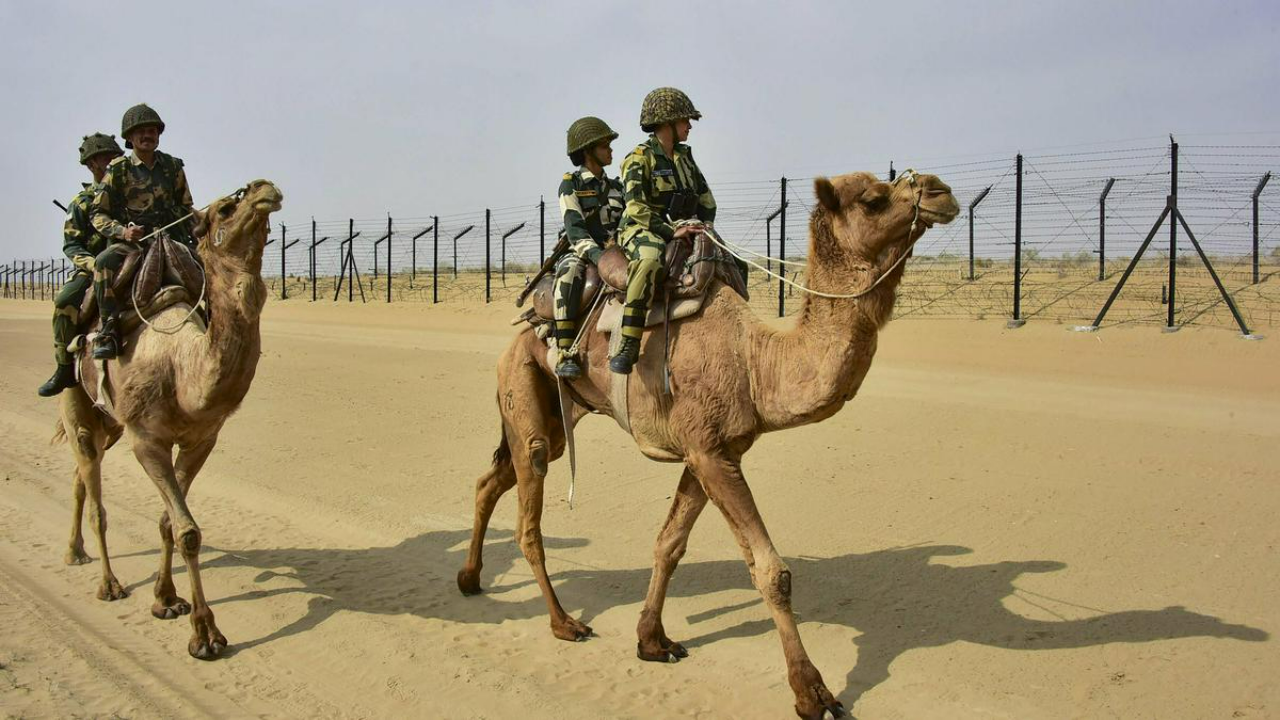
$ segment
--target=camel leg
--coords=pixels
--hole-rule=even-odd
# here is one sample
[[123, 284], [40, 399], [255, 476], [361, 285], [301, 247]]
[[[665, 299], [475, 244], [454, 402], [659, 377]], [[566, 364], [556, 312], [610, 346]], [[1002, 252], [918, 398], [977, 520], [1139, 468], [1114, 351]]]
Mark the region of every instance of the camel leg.
[[64, 559], [66, 565], [76, 565], [89, 563], [91, 559], [84, 550], [82, 530], [83, 513], [86, 497], [86, 487], [77, 468], [73, 475], [73, 518], [68, 549]]
[[481, 592], [480, 577], [484, 539], [490, 519], [499, 499], [517, 483], [509, 446], [504, 433], [499, 449], [495, 451], [492, 467], [477, 480], [473, 532], [466, 563], [457, 576], [457, 584], [463, 595], [474, 595]]
[[747, 561], [753, 583], [770, 609], [781, 639], [788, 670], [788, 680], [796, 699], [795, 712], [802, 718], [822, 718], [827, 711], [837, 718], [844, 714], [843, 706], [834, 698], [804, 649], [791, 608], [791, 573], [774, 547], [737, 461], [721, 457], [691, 456], [689, 462], [709, 497], [721, 511], [747, 556]]
[[214, 614], [205, 599], [199, 569], [199, 553], [202, 540], [200, 531], [188, 508], [183, 490], [178, 481], [172, 461], [172, 448], [150, 437], [131, 432], [131, 442], [136, 458], [153, 481], [161, 495], [171, 522], [171, 536], [182, 555], [188, 571], [192, 599], [191, 619], [193, 635], [188, 644], [188, 653], [197, 659], [213, 660], [227, 647], [227, 641], [215, 624]]
[[[178, 596], [172, 578], [172, 560], [174, 545], [174, 539], [170, 517], [167, 510], [162, 513], [159, 522], [159, 531], [161, 542], [161, 560], [154, 592], [155, 601], [151, 610], [153, 616], [159, 619], [174, 619], [191, 611], [191, 606], [186, 600]], [[188, 495], [192, 482], [216, 444], [216, 437], [209, 441], [193, 446], [180, 449], [175, 463], [177, 482], [185, 500]]]
[[677, 492], [665, 523], [657, 538], [654, 553], [654, 566], [646, 598], [637, 629], [638, 637], [637, 655], [640, 659], [648, 661], [674, 662], [689, 655], [685, 647], [667, 638], [662, 622], [663, 608], [670, 579], [678, 563], [685, 553], [689, 535], [707, 501], [707, 496], [692, 471], [685, 468]]
[[73, 513], [72, 549], [79, 532], [82, 494], [87, 497], [90, 525], [96, 535], [102, 563], [101, 580], [96, 595], [99, 600], [112, 601], [127, 597], [128, 593], [112, 571], [106, 537], [108, 525], [107, 513], [102, 502], [101, 481], [101, 460], [105, 450], [106, 438], [102, 425], [95, 417], [88, 397], [75, 387], [64, 391], [60, 406], [64, 429], [76, 463], [75, 495], [77, 508]]

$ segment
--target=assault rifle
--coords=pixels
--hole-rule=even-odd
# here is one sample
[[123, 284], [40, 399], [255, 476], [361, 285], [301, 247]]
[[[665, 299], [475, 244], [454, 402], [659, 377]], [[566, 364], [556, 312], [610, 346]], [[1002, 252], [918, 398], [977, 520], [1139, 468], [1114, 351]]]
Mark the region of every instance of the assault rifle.
[[562, 230], [552, 253], [544, 262], [538, 273], [534, 276], [518, 296], [515, 303], [517, 307], [522, 307], [528, 296], [534, 289], [542, 278], [553, 271], [560, 258], [569, 251], [569, 243], [567, 235]]
[[65, 213], [69, 212], [69, 209], [56, 199], [54, 199], [52, 204], [54, 204]]

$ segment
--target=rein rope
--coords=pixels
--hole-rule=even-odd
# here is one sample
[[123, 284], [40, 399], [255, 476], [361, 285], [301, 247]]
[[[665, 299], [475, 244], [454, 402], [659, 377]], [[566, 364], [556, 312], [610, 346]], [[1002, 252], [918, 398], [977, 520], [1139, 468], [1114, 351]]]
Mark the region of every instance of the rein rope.
[[[807, 263], [783, 260], [745, 249], [723, 240], [712, 227], [704, 225], [702, 231], [707, 234], [714, 244], [737, 259], [759, 270], [767, 275], [800, 291], [814, 296], [832, 299], [855, 299], [863, 297], [875, 289], [907, 259], [909, 253], [905, 250], [898, 259], [884, 271], [866, 288], [855, 293], [843, 294], [828, 293], [810, 288], [795, 282], [776, 272], [752, 260], [742, 256], [739, 251], [766, 258], [782, 264], [799, 265], [807, 265]], [[916, 187], [913, 218], [907, 234], [908, 239], [914, 234], [918, 226], [922, 189], [916, 185], [917, 173], [912, 169], [907, 169], [899, 176], [898, 181], [906, 180], [909, 184]], [[697, 221], [682, 221], [676, 225], [689, 224]]]

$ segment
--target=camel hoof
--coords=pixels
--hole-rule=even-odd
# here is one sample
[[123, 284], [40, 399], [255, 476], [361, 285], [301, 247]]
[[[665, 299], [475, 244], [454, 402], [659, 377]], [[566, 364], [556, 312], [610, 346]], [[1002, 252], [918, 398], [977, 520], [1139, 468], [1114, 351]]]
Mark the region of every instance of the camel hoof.
[[799, 717], [814, 720], [825, 720], [829, 714], [831, 718], [840, 718], [848, 716], [843, 704], [836, 700], [824, 686], [820, 686], [813, 689], [816, 697], [815, 709], [811, 711], [805, 711], [799, 706], [794, 707]]
[[647, 651], [638, 642], [637, 649], [637, 657], [644, 661], [653, 662], [676, 663], [689, 655], [688, 650], [678, 643], [670, 641], [668, 645], [656, 651]]
[[479, 580], [479, 573], [472, 574], [465, 570], [460, 570], [457, 576], [457, 585], [461, 593], [465, 596], [473, 596], [481, 593], [482, 591]]
[[69, 566], [89, 564], [92, 560], [82, 548], [70, 548], [64, 557], [64, 563]]
[[185, 599], [179, 598], [170, 598], [162, 601], [158, 600], [154, 603], [151, 609], [151, 613], [155, 618], [165, 620], [175, 619], [191, 612], [191, 606]]
[[104, 581], [100, 586], [97, 592], [97, 599], [108, 602], [127, 598], [129, 593], [114, 577], [108, 581]]
[[564, 624], [559, 626], [553, 625], [552, 629], [554, 636], [560, 639], [572, 642], [580, 642], [585, 640], [593, 635], [593, 630], [588, 626], [571, 618]]
[[190, 655], [195, 658], [200, 660], [209, 661], [216, 659], [224, 652], [228, 644], [225, 638], [220, 635], [216, 635], [210, 642], [200, 638], [194, 638], [189, 644], [188, 650]]

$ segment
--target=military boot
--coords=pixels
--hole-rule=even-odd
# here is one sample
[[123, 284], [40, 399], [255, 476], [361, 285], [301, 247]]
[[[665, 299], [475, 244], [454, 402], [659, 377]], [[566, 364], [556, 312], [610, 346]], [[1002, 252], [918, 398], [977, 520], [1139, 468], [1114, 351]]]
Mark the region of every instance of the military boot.
[[52, 397], [58, 395], [65, 389], [70, 388], [76, 385], [75, 369], [74, 365], [59, 363], [55, 372], [51, 378], [38, 388], [37, 392], [40, 397]]
[[117, 329], [117, 317], [113, 315], [105, 319], [95, 341], [95, 346], [91, 357], [96, 360], [106, 360], [115, 359], [119, 353], [119, 341]]
[[555, 369], [555, 374], [559, 377], [565, 379], [577, 379], [581, 377], [583, 373], [581, 365], [579, 364], [575, 355], [562, 351]]
[[612, 372], [622, 374], [630, 374], [634, 365], [638, 360], [640, 349], [640, 339], [623, 336], [618, 353], [610, 358], [609, 364]]

